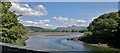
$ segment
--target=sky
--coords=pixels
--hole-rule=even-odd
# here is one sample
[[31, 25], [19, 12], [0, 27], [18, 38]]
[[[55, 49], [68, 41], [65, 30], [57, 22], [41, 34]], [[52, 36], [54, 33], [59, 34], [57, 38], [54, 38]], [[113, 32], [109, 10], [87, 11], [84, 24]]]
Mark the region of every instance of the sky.
[[8, 1], [15, 2], [119, 2], [119, 0], [10, 0]]
[[21, 23], [25, 26], [33, 26], [47, 28], [65, 27], [74, 25], [79, 26], [88, 26], [91, 21], [101, 15], [106, 13], [113, 12], [117, 11], [118, 9], [118, 2], [21, 2], [13, 3], [12, 1], [12, 8], [11, 6], [10, 11], [16, 11], [14, 12], [18, 15], [23, 15], [17, 19], [21, 22], [19, 23]]

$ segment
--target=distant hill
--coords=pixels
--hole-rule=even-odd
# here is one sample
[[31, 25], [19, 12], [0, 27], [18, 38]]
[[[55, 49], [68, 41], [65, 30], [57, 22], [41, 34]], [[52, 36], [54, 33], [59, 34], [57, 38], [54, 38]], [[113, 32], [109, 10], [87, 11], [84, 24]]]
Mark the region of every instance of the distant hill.
[[53, 31], [61, 31], [65, 30], [66, 31], [70, 31], [75, 30], [76, 31], [83, 30], [87, 30], [87, 27], [83, 26], [78, 26], [72, 25], [74, 26], [64, 27], [59, 27], [55, 29], [49, 29], [40, 27], [32, 26], [25, 26], [25, 29], [29, 32], [40, 32]]
[[68, 31], [77, 30], [75, 31], [83, 30], [87, 30], [87, 27], [85, 26], [78, 26], [72, 25], [74, 26], [64, 27], [59, 27], [54, 30], [58, 31], [62, 31], [63, 30]]
[[49, 29], [40, 27], [32, 26], [25, 26], [25, 27], [28, 32], [32, 32], [43, 31], [48, 31], [53, 29]]

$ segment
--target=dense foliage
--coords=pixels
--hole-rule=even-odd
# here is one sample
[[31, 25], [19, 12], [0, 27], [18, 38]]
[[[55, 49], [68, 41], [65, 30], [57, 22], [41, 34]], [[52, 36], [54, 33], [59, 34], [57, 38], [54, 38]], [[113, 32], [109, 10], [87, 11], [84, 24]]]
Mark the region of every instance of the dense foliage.
[[80, 38], [80, 40], [85, 41], [83, 42], [98, 44], [99, 43], [108, 44], [108, 45], [113, 47], [120, 48], [120, 39], [119, 41], [120, 35], [120, 17], [118, 12], [110, 12], [112, 13], [104, 14], [102, 15], [92, 21], [93, 22], [89, 24], [88, 29], [89, 32], [93, 32], [92, 33], [91, 35], [86, 35]]
[[12, 12], [8, 9], [12, 6], [10, 2], [0, 2], [0, 29], [1, 33], [0, 34], [1, 34], [0, 39], [2, 42], [11, 43], [15, 43], [18, 38], [21, 38], [21, 35], [25, 34], [25, 31], [23, 25], [19, 23], [19, 20], [18, 22], [17, 17], [20, 17], [18, 16], [13, 12]]

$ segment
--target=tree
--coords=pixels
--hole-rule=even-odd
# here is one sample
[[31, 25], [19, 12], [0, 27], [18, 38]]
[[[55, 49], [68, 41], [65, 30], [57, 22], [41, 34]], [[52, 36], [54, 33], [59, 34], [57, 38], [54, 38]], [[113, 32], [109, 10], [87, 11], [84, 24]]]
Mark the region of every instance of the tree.
[[[104, 34], [104, 32], [107, 33], [111, 33], [115, 31], [116, 29], [117, 26], [118, 28], [118, 24], [115, 20], [111, 19], [98, 19], [98, 20], [94, 22], [93, 21], [94, 25], [89, 26], [91, 31], [92, 31], [92, 32], [97, 34], [96, 30], [97, 31], [101, 32], [98, 34]], [[88, 29], [89, 29], [89, 28], [88, 27]], [[92, 28], [92, 29], [91, 30], [91, 28]]]
[[112, 47], [120, 48], [120, 40], [119, 42], [120, 34], [119, 36], [120, 32], [120, 17], [118, 12], [111, 12], [107, 14], [104, 14], [95, 19], [91, 22], [87, 28], [88, 28], [88, 31], [92, 32], [92, 34], [88, 36], [84, 36], [80, 38], [80, 40], [91, 43], [105, 43]]
[[76, 31], [74, 30], [70, 31], [72, 32]]
[[2, 42], [11, 43], [15, 43], [17, 39], [21, 37], [21, 35], [25, 34], [25, 31], [23, 25], [19, 23], [19, 20], [18, 22], [17, 17], [20, 17], [14, 13], [16, 12], [13, 12], [9, 11], [9, 8], [12, 6], [10, 2], [0, 2], [1, 9], [0, 7], [1, 11], [0, 9], [0, 19], [1, 17], [0, 22], [1, 22], [0, 25], [0, 31], [2, 31], [2, 34], [1, 32], [2, 36], [0, 38], [0, 39]]

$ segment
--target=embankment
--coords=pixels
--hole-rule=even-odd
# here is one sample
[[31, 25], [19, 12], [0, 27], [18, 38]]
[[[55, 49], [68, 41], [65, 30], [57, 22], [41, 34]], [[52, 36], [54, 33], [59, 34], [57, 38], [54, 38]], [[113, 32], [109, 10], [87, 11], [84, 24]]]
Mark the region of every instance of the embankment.
[[50, 52], [43, 51], [39, 51], [33, 50], [29, 48], [27, 48], [20, 46], [10, 44], [6, 43], [4, 43], [0, 42], [0, 52], [3, 53], [48, 53]]

